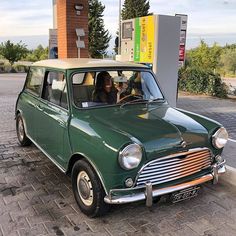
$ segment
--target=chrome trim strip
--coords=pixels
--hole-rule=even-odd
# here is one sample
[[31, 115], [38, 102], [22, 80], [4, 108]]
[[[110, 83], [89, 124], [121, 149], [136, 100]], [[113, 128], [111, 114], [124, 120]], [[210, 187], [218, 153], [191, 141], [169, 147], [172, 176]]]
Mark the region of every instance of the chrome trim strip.
[[64, 173], [66, 173], [66, 170], [57, 163], [48, 153], [41, 148], [39, 144], [37, 144], [37, 142], [33, 140], [33, 138], [29, 135], [28, 135], [26, 123], [21, 110], [19, 110], [19, 114], [20, 113], [23, 120], [24, 125], [25, 133], [27, 137], [27, 139], [28, 137], [40, 151], [52, 162]]
[[[179, 175], [179, 177], [174, 175], [172, 178], [168, 178], [168, 181], [166, 181], [166, 178], [158, 180], [152, 182], [152, 184], [161, 184], [176, 180], [178, 180], [182, 178], [187, 177], [187, 176], [195, 174], [199, 172], [199, 170], [191, 172], [186, 172], [183, 174]], [[142, 186], [148, 181], [143, 181], [139, 183], [138, 184], [137, 186], [141, 186], [140, 185]]]
[[39, 146], [39, 144], [35, 143], [37, 142], [33, 140], [30, 136], [26, 134], [28, 138], [32, 141], [37, 148], [54, 164], [64, 173], [66, 173], [66, 170], [57, 163], [50, 155]]
[[140, 178], [147, 177], [155, 175], [157, 176], [160, 175], [168, 173], [175, 173], [180, 170], [183, 170], [187, 168], [196, 167], [201, 167], [199, 166], [205, 167], [209, 167], [211, 164], [209, 160], [204, 161], [192, 162], [185, 165], [175, 165], [177, 166], [176, 168], [172, 166], [173, 167], [165, 168], [158, 168], [150, 170], [151, 169], [146, 170], [146, 169], [143, 171], [139, 177]]
[[187, 151], [181, 152], [174, 154], [166, 156], [160, 158], [156, 158], [155, 160], [150, 161], [141, 167], [141, 168], [138, 172], [134, 182], [133, 187], [136, 186], [138, 179], [143, 170], [148, 166], [156, 162], [158, 162], [162, 160], [166, 160], [167, 159], [181, 156], [186, 155], [191, 155], [191, 153], [194, 154], [196, 152], [209, 151], [209, 152], [211, 156], [212, 159], [212, 154], [211, 150], [205, 147], [203, 148], [198, 148], [190, 149]]
[[[180, 152], [166, 156], [158, 158], [158, 161], [161, 161], [167, 159], [181, 156], [186, 155], [192, 155], [196, 153], [194, 152], [198, 152], [199, 153], [205, 151], [211, 151], [207, 148], [206, 147], [202, 148], [198, 148], [190, 149], [188, 151]], [[150, 163], [157, 161], [157, 159], [154, 160], [149, 162]]]
[[[182, 160], [177, 157], [173, 157], [175, 158], [163, 161], [156, 159], [156, 162], [153, 163], [148, 166], [151, 166], [146, 168], [149, 168], [153, 166], [159, 165], [164, 166], [169, 166], [175, 164], [188, 162], [190, 160], [184, 159], [182, 159]], [[200, 156], [196, 155], [195, 156], [189, 155], [187, 155], [188, 159], [195, 160], [197, 159], [198, 161], [200, 158], [203, 159], [210, 153], [205, 153], [203, 154], [198, 155]], [[182, 156], [181, 154], [180, 156]]]
[[[160, 189], [156, 188], [153, 186], [152, 196], [154, 197], [161, 196], [167, 194], [187, 188], [195, 186], [209, 181], [213, 179], [213, 174], [209, 174], [201, 177], [188, 182], [168, 187]], [[127, 191], [127, 189], [118, 189], [110, 190], [109, 196], [105, 196], [104, 201], [108, 204], [122, 204], [140, 201], [146, 199], [145, 192], [145, 187], [141, 187], [144, 191], [139, 193], [133, 194], [128, 194], [124, 196], [113, 196], [112, 198], [112, 194], [118, 192], [120, 193], [124, 191]], [[131, 191], [141, 189], [139, 188], [131, 188], [133, 189], [128, 189]]]
[[[188, 173], [192, 173], [199, 170], [200, 169], [199, 166], [191, 166], [193, 167], [188, 167], [181, 169], [181, 171], [178, 170], [170, 172], [170, 173], [167, 172], [163, 174], [162, 172], [161, 174], [155, 173], [151, 174], [153, 175], [148, 175], [142, 176], [142, 174], [139, 178], [139, 182], [138, 183], [145, 181], [147, 179], [162, 180], [171, 178], [177, 176], [182, 176], [182, 174]], [[210, 168], [210, 165], [207, 167]], [[202, 169], [204, 168], [203, 166]], [[207, 168], [206, 166], [205, 168]]]

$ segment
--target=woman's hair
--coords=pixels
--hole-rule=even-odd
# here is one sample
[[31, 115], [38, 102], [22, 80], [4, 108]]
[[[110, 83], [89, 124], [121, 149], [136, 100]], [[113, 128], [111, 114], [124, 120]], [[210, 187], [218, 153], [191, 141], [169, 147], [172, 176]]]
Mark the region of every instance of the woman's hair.
[[106, 71], [103, 71], [99, 73], [97, 77], [96, 86], [96, 90], [102, 90], [104, 86], [105, 80], [107, 78], [111, 79], [109, 78], [111, 78], [110, 74]]

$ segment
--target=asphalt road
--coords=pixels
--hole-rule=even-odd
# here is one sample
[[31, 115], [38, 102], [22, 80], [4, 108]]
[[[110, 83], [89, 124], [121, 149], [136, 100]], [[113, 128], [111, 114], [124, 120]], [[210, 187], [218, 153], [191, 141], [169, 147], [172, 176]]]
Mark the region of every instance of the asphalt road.
[[24, 73], [18, 73], [13, 74], [0, 74], [0, 96], [9, 96], [14, 95], [16, 96], [22, 90], [26, 76], [26, 74]]

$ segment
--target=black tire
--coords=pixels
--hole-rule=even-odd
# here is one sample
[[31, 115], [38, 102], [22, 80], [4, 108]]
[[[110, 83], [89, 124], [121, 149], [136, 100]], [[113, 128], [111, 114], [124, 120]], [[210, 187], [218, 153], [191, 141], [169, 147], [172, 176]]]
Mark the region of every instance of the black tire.
[[23, 146], [27, 146], [31, 145], [32, 142], [31, 141], [26, 135], [25, 130], [23, 119], [21, 115], [19, 114], [17, 114], [16, 119], [16, 127], [17, 137], [20, 145]]
[[[78, 160], [74, 165], [72, 171], [72, 187], [75, 199], [81, 211], [85, 214], [90, 217], [96, 217], [104, 215], [109, 211], [110, 206], [104, 202], [105, 192], [101, 183], [97, 175], [89, 163], [84, 160]], [[78, 187], [80, 183], [81, 188]], [[90, 188], [90, 192], [88, 192]], [[76, 183], [79, 182], [79, 184]]]

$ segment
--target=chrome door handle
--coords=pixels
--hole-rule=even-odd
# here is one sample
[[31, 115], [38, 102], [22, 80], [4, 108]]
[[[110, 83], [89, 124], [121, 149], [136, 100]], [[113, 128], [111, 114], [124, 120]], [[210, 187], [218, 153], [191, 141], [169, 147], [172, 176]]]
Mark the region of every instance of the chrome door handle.
[[40, 105], [36, 105], [36, 107], [39, 111], [43, 111], [43, 109]]
[[66, 126], [66, 122], [62, 121], [64, 120], [58, 119], [57, 120], [60, 126], [65, 127]]

